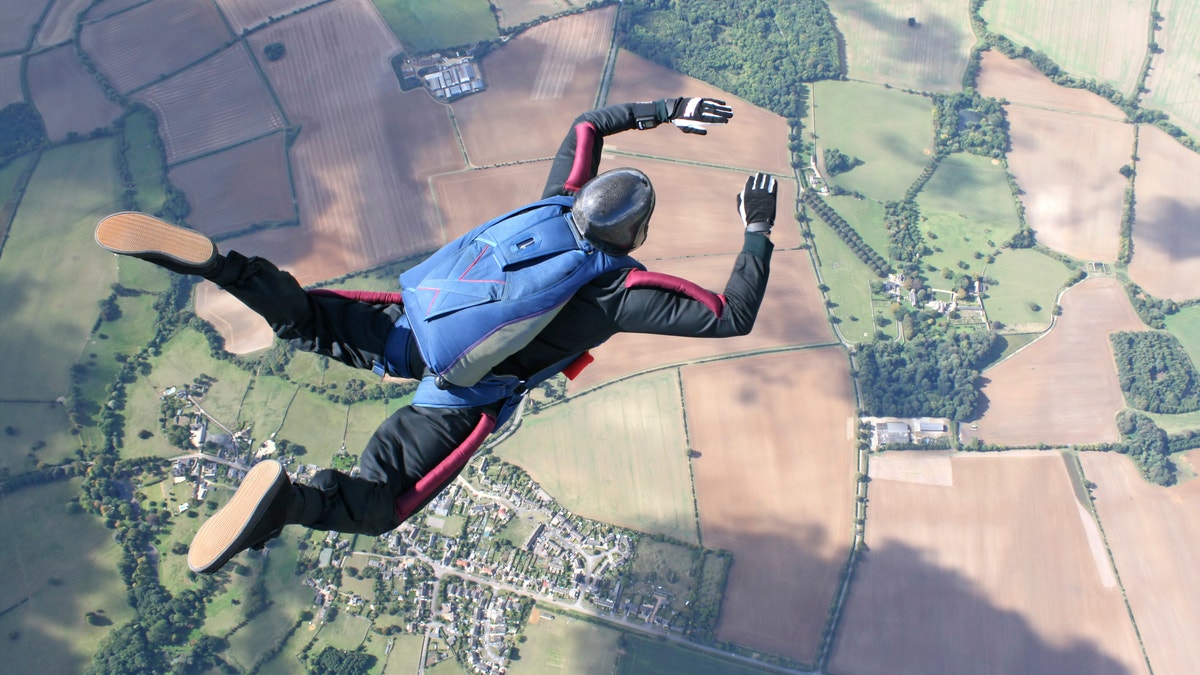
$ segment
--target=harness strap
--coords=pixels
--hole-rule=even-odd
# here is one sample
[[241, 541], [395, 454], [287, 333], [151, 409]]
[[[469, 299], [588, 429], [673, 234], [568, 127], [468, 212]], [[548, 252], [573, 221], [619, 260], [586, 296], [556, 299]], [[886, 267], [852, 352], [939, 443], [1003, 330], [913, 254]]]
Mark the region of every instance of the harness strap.
[[398, 520], [402, 522], [406, 520], [430, 501], [451, 481], [459, 474], [495, 426], [495, 418], [484, 413], [474, 429], [463, 442], [444, 459], [417, 482], [415, 486], [395, 499], [395, 509]]

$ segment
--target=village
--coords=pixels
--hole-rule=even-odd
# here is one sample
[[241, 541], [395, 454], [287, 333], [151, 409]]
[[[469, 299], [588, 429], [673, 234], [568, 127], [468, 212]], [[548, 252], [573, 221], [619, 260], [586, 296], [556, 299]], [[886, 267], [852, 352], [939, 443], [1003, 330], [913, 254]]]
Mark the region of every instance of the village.
[[[333, 621], [343, 612], [373, 620], [386, 615], [398, 622], [387, 629], [424, 636], [423, 663], [429, 666], [453, 657], [476, 673], [493, 675], [506, 672], [520, 634], [538, 603], [542, 620], [553, 620], [552, 608], [600, 618], [637, 631], [683, 637], [696, 628], [683, 598], [678, 598], [663, 586], [636, 579], [631, 573], [641, 533], [583, 518], [568, 511], [521, 469], [496, 459], [486, 452], [417, 516], [379, 537], [307, 530], [296, 574], [313, 593], [313, 630]], [[268, 457], [281, 461], [294, 482], [305, 482], [325, 467], [301, 462], [287, 451], [294, 446], [272, 434], [260, 441], [253, 440], [251, 428], [232, 430], [203, 409], [206, 380], [196, 384], [170, 388], [160, 393], [169, 426], [186, 429], [193, 450], [173, 458], [173, 485], [188, 483], [190, 498], [173, 506], [176, 516], [213, 498], [213, 491], [236, 485], [254, 463]], [[334, 464], [343, 464], [348, 455], [338, 455]], [[231, 493], [222, 489], [221, 501]]]

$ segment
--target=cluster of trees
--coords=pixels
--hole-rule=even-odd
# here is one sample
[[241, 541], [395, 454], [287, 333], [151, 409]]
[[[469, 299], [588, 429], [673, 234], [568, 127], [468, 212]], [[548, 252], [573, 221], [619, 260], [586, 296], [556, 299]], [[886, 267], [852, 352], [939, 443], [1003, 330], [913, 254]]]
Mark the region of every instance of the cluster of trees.
[[1147, 294], [1136, 284], [1129, 281], [1126, 285], [1126, 289], [1136, 313], [1145, 324], [1153, 328], [1161, 330], [1166, 328], [1165, 317], [1178, 311], [1179, 305], [1172, 300], [1168, 299], [1159, 300]]
[[884, 224], [889, 236], [889, 255], [892, 259], [908, 262], [917, 262], [922, 257], [931, 252], [924, 239], [919, 226], [921, 215], [915, 200], [886, 202]]
[[0, 168], [16, 157], [40, 148], [47, 142], [46, 131], [40, 115], [30, 103], [12, 103], [0, 110]]
[[965, 152], [998, 159], [1003, 158], [1010, 146], [1007, 121], [1002, 107], [996, 99], [984, 97], [972, 89], [950, 95], [934, 95], [936, 135], [936, 155], [943, 155], [955, 152]]
[[619, 27], [625, 47], [650, 60], [709, 83], [792, 120], [803, 118], [804, 82], [840, 78], [843, 72], [837, 32], [827, 3], [822, 0], [727, 0], [721, 3], [704, 0], [626, 0]]
[[866, 163], [858, 157], [852, 157], [835, 148], [827, 148], [823, 150], [823, 158], [826, 169], [831, 176], [833, 176], [847, 172], [860, 165]]
[[1167, 434], [1148, 417], [1132, 411], [1122, 411], [1117, 418], [1118, 428], [1123, 440], [1114, 448], [1124, 454], [1128, 454], [1139, 468], [1147, 480], [1158, 485], [1172, 485], [1175, 480], [1174, 468], [1168, 458], [1170, 447]]
[[285, 44], [278, 42], [274, 42], [264, 46], [263, 52], [268, 61], [274, 62], [279, 60], [284, 57], [286, 51]]
[[889, 263], [880, 255], [864, 242], [855, 229], [847, 222], [822, 199], [809, 189], [803, 193], [802, 200], [808, 206], [849, 246], [856, 256], [871, 268], [877, 276], [886, 277], [891, 269]]
[[337, 649], [331, 646], [326, 646], [309, 665], [310, 672], [317, 673], [335, 673], [339, 675], [366, 675], [375, 664], [377, 660], [376, 656], [362, 652], [351, 652]]
[[855, 353], [857, 382], [861, 393], [864, 413], [873, 416], [921, 416], [944, 417], [959, 421], [968, 419], [973, 412], [978, 396], [976, 386], [981, 366], [985, 363], [996, 339], [994, 332], [953, 332], [943, 335], [919, 335], [907, 342], [886, 341], [860, 344]]
[[940, 163], [941, 155], [935, 153], [915, 181], [906, 191], [904, 198], [905, 201], [911, 201], [915, 200], [917, 196], [931, 177], [932, 177]]
[[1109, 335], [1118, 369], [1119, 381], [1128, 403], [1132, 407], [1154, 413], [1175, 414], [1190, 412], [1200, 409], [1200, 376], [1177, 338], [1169, 333], [1149, 331], [1119, 332]]

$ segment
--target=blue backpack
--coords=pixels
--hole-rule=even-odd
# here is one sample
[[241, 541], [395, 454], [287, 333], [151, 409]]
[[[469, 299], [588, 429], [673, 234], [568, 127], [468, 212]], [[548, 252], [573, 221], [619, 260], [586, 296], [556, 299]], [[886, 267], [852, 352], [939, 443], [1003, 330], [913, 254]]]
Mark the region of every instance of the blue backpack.
[[602, 274], [619, 269], [645, 268], [630, 256], [611, 256], [593, 247], [578, 232], [568, 216], [574, 197], [556, 196], [530, 204], [487, 222], [448, 244], [427, 259], [399, 276], [406, 318], [424, 360], [442, 387], [474, 387], [499, 363], [528, 344], [548, 324], [580, 287]]

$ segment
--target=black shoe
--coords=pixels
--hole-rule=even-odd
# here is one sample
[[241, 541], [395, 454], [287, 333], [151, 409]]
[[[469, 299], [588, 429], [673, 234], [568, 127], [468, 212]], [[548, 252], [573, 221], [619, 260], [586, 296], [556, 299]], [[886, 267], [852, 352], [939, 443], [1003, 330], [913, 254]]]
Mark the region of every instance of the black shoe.
[[279, 535], [285, 524], [292, 496], [291, 483], [281, 464], [274, 460], [266, 460], [257, 464], [248, 472], [231, 500], [203, 524], [193, 539], [188, 554], [188, 563], [191, 570], [200, 573], [211, 573], [216, 571], [235, 555], [248, 548], [260, 548], [269, 540]]
[[217, 247], [208, 237], [198, 232], [169, 224], [146, 214], [134, 212], [123, 212], [108, 216], [99, 223], [95, 231], [95, 240], [102, 247], [115, 253], [143, 259], [175, 272], [183, 274], [203, 275], [214, 270], [219, 262]]

